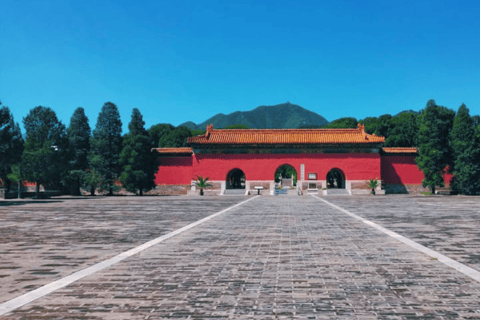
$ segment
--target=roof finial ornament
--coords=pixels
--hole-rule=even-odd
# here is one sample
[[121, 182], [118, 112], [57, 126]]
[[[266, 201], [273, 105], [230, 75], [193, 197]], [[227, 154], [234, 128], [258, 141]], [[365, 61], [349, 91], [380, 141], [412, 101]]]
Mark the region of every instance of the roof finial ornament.
[[213, 124], [209, 124], [211, 125], [207, 125], [206, 131], [206, 135], [207, 139], [209, 137], [211, 132], [212, 132], [213, 128]]
[[365, 133], [365, 126], [359, 123], [357, 125], [358, 129], [362, 131], [362, 133]]

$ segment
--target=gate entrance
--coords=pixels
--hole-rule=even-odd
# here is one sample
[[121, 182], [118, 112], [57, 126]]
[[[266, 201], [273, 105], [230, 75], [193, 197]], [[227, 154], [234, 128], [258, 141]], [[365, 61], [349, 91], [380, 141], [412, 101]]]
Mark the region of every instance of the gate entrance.
[[226, 189], [245, 189], [245, 181], [246, 181], [244, 172], [242, 170], [238, 169], [233, 169], [228, 173], [226, 181]]
[[327, 179], [327, 188], [334, 188], [345, 189], [345, 178], [344, 173], [339, 169], [335, 168], [330, 170], [327, 174], [326, 181]]
[[275, 173], [275, 184], [280, 187], [291, 187], [296, 186], [297, 180], [297, 173], [294, 167], [288, 164], [285, 164], [278, 167]]

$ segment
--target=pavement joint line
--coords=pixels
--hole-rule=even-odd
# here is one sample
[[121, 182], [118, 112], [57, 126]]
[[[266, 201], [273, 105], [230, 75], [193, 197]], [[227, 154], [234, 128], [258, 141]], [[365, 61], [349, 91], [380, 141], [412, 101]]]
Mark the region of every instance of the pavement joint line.
[[321, 198], [312, 194], [313, 197], [318, 199], [340, 211], [372, 227], [409, 246], [419, 251], [424, 253], [433, 258], [475, 280], [480, 283], [480, 272], [459, 262], [448, 257], [438, 252], [428, 248], [420, 244], [401, 235], [383, 227], [371, 221], [365, 219], [340, 207]]
[[0, 316], [4, 315], [27, 304], [45, 296], [72, 283], [109, 267], [125, 259], [179, 234], [197, 226], [226, 212], [250, 201], [258, 197], [257, 195], [251, 198], [236, 204], [211, 215], [164, 235], [131, 249], [117, 255], [113, 257], [81, 270], [29, 292], [6, 302], [0, 304]]

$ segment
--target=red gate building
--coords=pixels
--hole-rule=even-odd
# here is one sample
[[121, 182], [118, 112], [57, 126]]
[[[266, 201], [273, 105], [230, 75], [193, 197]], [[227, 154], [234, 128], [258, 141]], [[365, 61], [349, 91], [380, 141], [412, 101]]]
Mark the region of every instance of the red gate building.
[[[263, 187], [263, 194], [273, 194], [275, 187], [275, 171], [284, 164], [293, 167], [297, 182], [295, 191], [301, 194], [314, 193], [321, 193], [331, 188], [343, 189], [350, 194], [366, 194], [370, 191], [367, 187], [365, 180], [377, 179], [381, 182], [377, 189], [377, 193], [413, 193], [424, 191], [422, 184], [423, 174], [416, 165], [417, 148], [383, 148], [386, 138], [366, 133], [362, 124], [355, 129], [213, 129], [213, 125], [208, 126], [205, 134], [188, 138], [189, 148], [158, 148], [159, 169], [156, 175], [157, 188], [167, 194], [196, 192], [194, 182], [197, 176], [208, 177], [212, 187], [208, 188], [206, 193], [223, 195], [230, 189], [242, 189], [246, 194], [256, 192], [256, 187]], [[447, 184], [451, 177], [447, 175]]]

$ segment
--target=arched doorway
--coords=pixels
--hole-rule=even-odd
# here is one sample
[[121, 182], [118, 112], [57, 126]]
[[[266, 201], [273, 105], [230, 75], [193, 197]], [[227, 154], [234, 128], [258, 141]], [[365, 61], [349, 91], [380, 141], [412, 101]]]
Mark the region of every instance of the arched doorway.
[[326, 183], [327, 181], [327, 188], [339, 188], [344, 189], [345, 187], [345, 175], [340, 169], [334, 168], [327, 173]]
[[275, 181], [276, 185], [283, 187], [289, 187], [296, 186], [297, 180], [297, 173], [294, 167], [288, 164], [284, 164], [280, 166], [279, 166], [275, 172]]
[[236, 168], [230, 171], [227, 176], [226, 183], [226, 189], [245, 189], [245, 181], [246, 181], [244, 172], [241, 170]]

